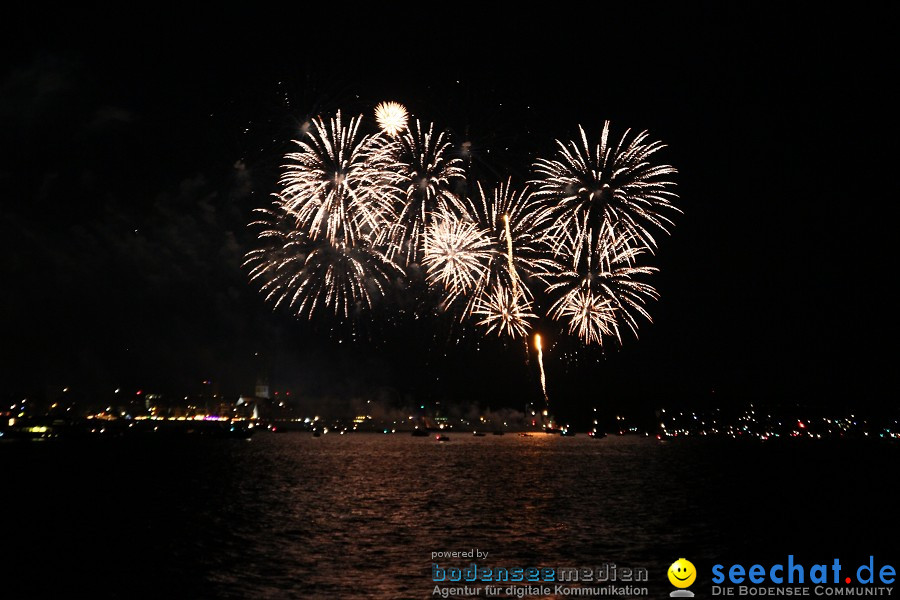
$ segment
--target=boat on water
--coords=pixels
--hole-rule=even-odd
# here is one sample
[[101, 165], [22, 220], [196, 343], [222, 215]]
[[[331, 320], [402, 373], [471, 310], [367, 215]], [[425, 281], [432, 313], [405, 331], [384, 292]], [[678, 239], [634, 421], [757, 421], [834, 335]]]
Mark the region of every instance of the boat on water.
[[485, 437], [486, 434], [482, 432], [476, 432], [473, 432], [473, 436], [476, 437]]
[[310, 425], [301, 421], [289, 420], [275, 420], [270, 422], [268, 426], [270, 431], [274, 433], [291, 433], [306, 432], [310, 431]]
[[435, 439], [440, 442], [445, 442], [450, 441], [449, 437], [443, 434], [439, 434], [435, 436]]

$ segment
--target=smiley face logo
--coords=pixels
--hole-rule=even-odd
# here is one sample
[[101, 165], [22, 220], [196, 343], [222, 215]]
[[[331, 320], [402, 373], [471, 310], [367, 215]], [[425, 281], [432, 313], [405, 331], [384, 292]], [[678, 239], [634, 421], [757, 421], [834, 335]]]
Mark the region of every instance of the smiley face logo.
[[696, 570], [693, 564], [684, 558], [680, 558], [672, 564], [668, 570], [668, 578], [672, 585], [678, 588], [687, 588], [696, 580]]

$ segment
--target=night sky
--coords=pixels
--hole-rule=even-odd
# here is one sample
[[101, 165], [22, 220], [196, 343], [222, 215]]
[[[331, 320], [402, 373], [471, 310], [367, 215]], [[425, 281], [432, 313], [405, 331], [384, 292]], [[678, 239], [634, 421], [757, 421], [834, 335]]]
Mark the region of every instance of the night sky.
[[442, 400], [516, 406], [541, 393], [520, 344], [505, 345], [451, 329], [445, 320], [357, 324], [356, 340], [335, 320], [300, 321], [265, 304], [240, 265], [252, 245], [251, 210], [267, 205], [291, 141], [307, 118], [337, 111], [371, 117], [376, 102], [397, 99], [415, 115], [449, 129], [457, 145], [468, 138], [475, 151], [474, 176], [488, 184], [510, 176], [523, 183], [534, 157], [551, 152], [554, 138], [571, 139], [581, 123], [594, 139], [607, 118], [618, 128], [646, 129], [670, 146], [660, 157], [677, 168], [682, 214], [672, 235], [660, 243], [655, 284], [662, 298], [649, 308], [655, 320], [619, 349], [581, 350], [569, 361], [561, 355], [577, 348], [546, 327], [548, 388], [561, 413], [575, 415], [592, 404], [654, 406], [752, 401], [830, 407], [896, 407], [892, 386], [894, 302], [886, 290], [894, 278], [892, 210], [898, 196], [893, 159], [896, 62], [887, 15], [756, 8], [610, 8], [600, 4], [548, 13], [496, 15], [453, 5], [421, 7], [414, 13], [293, 12], [260, 9], [252, 13], [148, 11], [134, 14], [36, 14], [5, 20], [0, 67], [0, 167], [2, 395], [55, 395], [66, 385], [86, 397], [108, 395], [115, 388], [195, 393], [206, 379], [227, 396], [252, 392], [257, 374], [267, 372], [274, 387], [322, 402], [371, 395], [397, 402]]

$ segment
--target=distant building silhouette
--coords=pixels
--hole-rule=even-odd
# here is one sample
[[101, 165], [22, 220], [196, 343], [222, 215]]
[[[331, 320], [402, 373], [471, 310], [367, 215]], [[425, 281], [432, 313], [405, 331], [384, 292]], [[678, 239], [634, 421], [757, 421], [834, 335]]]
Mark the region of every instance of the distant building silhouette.
[[270, 398], [270, 392], [268, 380], [265, 376], [261, 376], [257, 379], [254, 396], [257, 398], [269, 400]]

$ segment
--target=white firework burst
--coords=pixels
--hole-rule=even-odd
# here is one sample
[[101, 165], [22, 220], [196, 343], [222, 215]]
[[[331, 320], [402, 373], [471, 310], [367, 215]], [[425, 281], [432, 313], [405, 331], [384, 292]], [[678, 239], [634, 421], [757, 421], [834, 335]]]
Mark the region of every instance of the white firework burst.
[[446, 291], [448, 305], [471, 289], [484, 278], [491, 255], [491, 241], [487, 232], [479, 228], [474, 222], [460, 218], [449, 212], [436, 217], [424, 236], [424, 257], [423, 262], [427, 271], [427, 279], [430, 284], [440, 286]]
[[[631, 231], [617, 231], [608, 223], [602, 223], [600, 233], [594, 237], [586, 223], [582, 222], [575, 227], [563, 245], [562, 260], [545, 276], [550, 283], [546, 291], [554, 300], [549, 310], [549, 317], [568, 323], [569, 333], [577, 335], [585, 343], [603, 345], [606, 339], [612, 338], [622, 344], [622, 327], [627, 327], [637, 337], [638, 315], [653, 322], [645, 307], [646, 301], [658, 299], [657, 291], [642, 279], [658, 270], [652, 267], [637, 266], [636, 262], [648, 248], [639, 242]], [[584, 239], [596, 239], [596, 244], [591, 249]]]
[[[479, 183], [473, 195], [465, 196], [463, 162], [452, 155], [449, 134], [417, 120], [410, 123], [406, 108], [395, 102], [383, 102], [375, 108], [381, 132], [370, 136], [360, 134], [361, 115], [346, 121], [340, 116], [313, 119], [296, 142], [298, 151], [289, 153], [273, 204], [253, 225], [259, 227], [259, 246], [246, 254], [245, 266], [267, 300], [308, 318], [326, 311], [346, 320], [374, 307], [400, 275], [412, 276], [421, 262], [428, 286], [442, 291], [441, 303], [488, 334], [527, 339], [539, 308], [586, 344], [621, 343], [627, 330], [637, 336], [639, 321], [651, 319], [646, 305], [659, 296], [646, 279], [657, 270], [638, 263], [657, 248], [655, 234], [668, 232], [677, 209], [673, 166], [654, 163], [655, 154], [664, 147], [645, 131], [634, 135], [629, 129], [618, 141], [610, 141], [610, 124], [605, 122], [598, 144], [591, 145], [582, 127], [575, 141], [559, 142], [555, 155], [534, 162], [535, 179], [524, 189], [515, 190], [509, 180], [487, 190]], [[534, 338], [540, 356], [540, 336]]]
[[399, 188], [398, 199], [395, 209], [396, 216], [390, 227], [384, 231], [380, 239], [389, 246], [389, 252], [400, 257], [408, 263], [418, 263], [422, 257], [424, 235], [434, 215], [458, 209], [459, 201], [453, 193], [454, 184], [464, 178], [461, 160], [449, 156], [450, 142], [447, 132], [436, 132], [433, 123], [424, 128], [417, 119], [391, 147], [396, 168], [395, 185]]
[[[480, 230], [487, 232], [490, 242], [490, 252], [486, 257], [482, 276], [473, 286], [461, 311], [461, 318], [473, 316], [479, 318], [477, 325], [488, 326], [489, 330], [515, 337], [526, 334], [531, 325], [527, 321], [536, 317], [531, 311], [533, 294], [530, 288], [532, 277], [548, 270], [555, 264], [550, 258], [541, 231], [544, 226], [543, 216], [527, 191], [516, 191], [508, 180], [487, 192], [479, 183], [476, 197], [459, 205], [463, 219], [475, 223]], [[496, 328], [493, 324], [505, 321], [511, 326]]]
[[262, 216], [250, 225], [261, 228], [258, 236], [262, 246], [247, 253], [244, 265], [249, 271], [250, 280], [258, 284], [266, 300], [273, 303], [276, 308], [285, 306], [296, 315], [310, 318], [323, 310], [345, 318], [358, 316], [366, 309], [371, 309], [376, 301], [383, 296], [393, 277], [401, 273], [400, 268], [369, 242], [361, 241], [351, 244], [324, 237], [316, 239], [296, 227], [296, 219], [280, 200], [276, 200], [272, 209], [258, 211]]
[[558, 150], [552, 159], [537, 159], [533, 168], [539, 178], [533, 181], [535, 198], [541, 201], [554, 224], [550, 231], [557, 245], [564, 239], [567, 230], [576, 222], [586, 222], [593, 233], [600, 232], [603, 221], [628, 229], [642, 243], [652, 250], [656, 245], [652, 229], [658, 229], [666, 233], [672, 224], [669, 214], [681, 211], [672, 203], [677, 197], [671, 176], [678, 172], [672, 165], [652, 163], [653, 155], [666, 146], [660, 142], [650, 140], [647, 130], [633, 136], [628, 129], [617, 143], [610, 141], [610, 122], [604, 124], [599, 144], [591, 146], [583, 128], [579, 127], [580, 139], [564, 143], [557, 140]]
[[567, 321], [569, 325], [568, 329], [569, 333], [580, 338], [587, 344], [595, 343], [602, 345], [603, 336], [616, 336], [616, 311], [611, 301], [607, 298], [588, 289], [581, 287], [569, 289], [551, 308], [551, 314], [554, 319]]
[[506, 335], [513, 338], [526, 336], [531, 328], [531, 320], [537, 319], [537, 315], [532, 312], [532, 302], [525, 298], [521, 292], [501, 285], [495, 285], [489, 292], [480, 294], [476, 298], [472, 311], [472, 315], [477, 318], [476, 325], [484, 327], [487, 334], [494, 332], [499, 336]]
[[362, 136], [358, 132], [361, 116], [351, 119], [345, 126], [339, 111], [334, 119], [314, 119], [306, 137], [295, 141], [300, 151], [285, 155], [289, 162], [280, 181], [282, 189], [279, 195], [285, 210], [293, 215], [298, 227], [312, 240], [328, 239], [332, 245], [344, 244], [353, 245], [368, 238], [383, 225], [393, 219], [393, 207], [396, 201], [396, 168], [391, 145], [378, 137]]
[[546, 217], [546, 212], [542, 211], [527, 190], [516, 191], [510, 179], [486, 192], [479, 182], [477, 198], [461, 204], [464, 218], [471, 220], [481, 228], [489, 232], [494, 250], [486, 278], [481, 287], [488, 289], [496, 283], [512, 289], [523, 285], [525, 296], [532, 297], [526, 281], [532, 276], [545, 271], [553, 265], [543, 232], [549, 224]]

